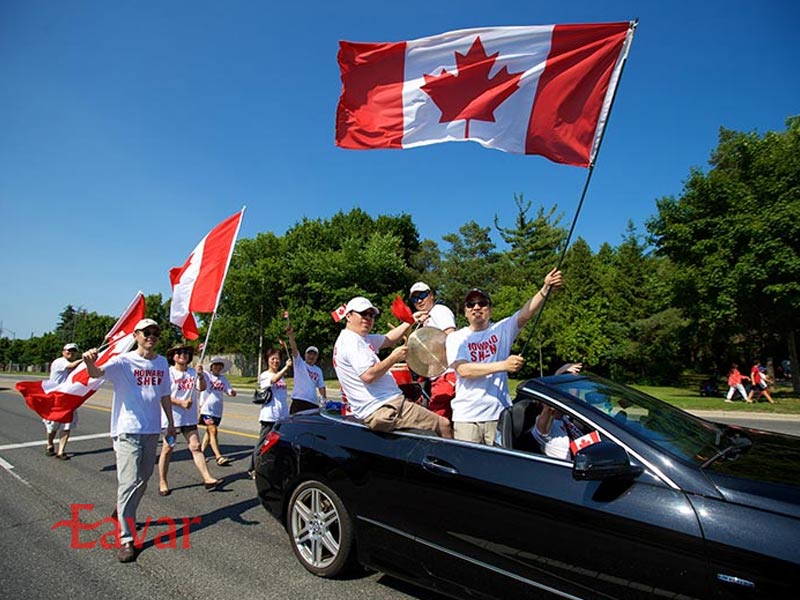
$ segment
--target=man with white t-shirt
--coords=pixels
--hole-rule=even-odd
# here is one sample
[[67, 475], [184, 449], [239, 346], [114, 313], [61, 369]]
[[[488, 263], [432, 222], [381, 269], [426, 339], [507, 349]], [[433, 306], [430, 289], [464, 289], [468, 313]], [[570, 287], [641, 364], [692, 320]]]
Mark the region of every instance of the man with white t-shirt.
[[[70, 456], [66, 453], [66, 446], [72, 429], [77, 423], [77, 411], [74, 411], [72, 421], [65, 423], [43, 419], [47, 434], [46, 447], [46, 454], [62, 460], [69, 460]], [[52, 361], [50, 369], [50, 381], [57, 384], [65, 382], [70, 374], [83, 360], [78, 357], [78, 346], [74, 343], [68, 343], [62, 347], [62, 356]], [[63, 431], [59, 440], [59, 450], [56, 454], [54, 443], [55, 437], [59, 430]]]
[[448, 336], [446, 343], [448, 364], [456, 371], [456, 393], [451, 403], [454, 438], [489, 445], [494, 444], [499, 416], [503, 409], [511, 405], [507, 374], [517, 372], [524, 365], [524, 357], [511, 354], [511, 346], [521, 330], [534, 314], [540, 310], [551, 290], [560, 288], [563, 284], [561, 272], [554, 268], [545, 278], [543, 287], [514, 314], [496, 323], [491, 322], [492, 308], [490, 296], [479, 288], [472, 289], [465, 298], [464, 308], [468, 326]]
[[[434, 291], [425, 283], [420, 281], [413, 284], [410, 290], [410, 298], [415, 310], [428, 312], [428, 317], [422, 322], [422, 326], [438, 328], [448, 335], [455, 331], [456, 327], [454, 314], [447, 306], [437, 303]], [[443, 374], [430, 380], [429, 401], [428, 408], [435, 413], [450, 419], [452, 412], [450, 404], [455, 394], [455, 372], [451, 369], [447, 369]]]
[[[389, 356], [381, 360], [377, 354], [381, 349], [390, 347], [400, 343], [410, 327], [410, 323], [403, 323], [384, 334], [369, 334], [380, 311], [365, 297], [355, 297], [348, 302], [345, 308], [345, 328], [340, 334], [334, 346], [333, 362], [342, 390], [355, 417], [362, 420], [368, 427], [377, 431], [391, 431], [397, 429], [426, 429], [448, 438], [452, 438], [452, 431], [448, 420], [413, 402], [407, 402], [390, 371], [392, 366], [406, 358], [407, 346], [402, 345], [394, 349]], [[424, 319], [428, 313], [418, 312], [414, 314], [415, 321]]]
[[163, 412], [167, 419], [166, 436], [175, 436], [175, 430], [171, 405], [171, 384], [167, 360], [153, 351], [160, 338], [161, 328], [155, 320], [145, 318], [135, 325], [134, 338], [138, 346], [135, 350], [116, 356], [99, 368], [96, 364], [98, 353], [96, 347], [82, 354], [90, 377], [107, 379], [114, 384], [114, 393], [112, 401], [111, 434], [116, 455], [118, 484], [117, 508], [120, 530], [120, 546], [117, 557], [120, 562], [133, 562], [136, 558], [133, 534], [136, 522], [136, 511], [154, 469], [158, 439], [161, 433], [161, 417]]

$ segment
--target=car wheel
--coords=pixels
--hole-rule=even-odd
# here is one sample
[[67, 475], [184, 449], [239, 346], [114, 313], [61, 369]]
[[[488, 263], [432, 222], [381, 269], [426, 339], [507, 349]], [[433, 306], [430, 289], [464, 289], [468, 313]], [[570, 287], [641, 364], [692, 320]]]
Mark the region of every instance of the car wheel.
[[287, 525], [294, 553], [307, 570], [321, 577], [334, 577], [344, 571], [350, 565], [353, 542], [353, 528], [351, 519], [342, 501], [330, 487], [316, 480], [310, 480], [302, 483], [296, 488], [289, 501]]

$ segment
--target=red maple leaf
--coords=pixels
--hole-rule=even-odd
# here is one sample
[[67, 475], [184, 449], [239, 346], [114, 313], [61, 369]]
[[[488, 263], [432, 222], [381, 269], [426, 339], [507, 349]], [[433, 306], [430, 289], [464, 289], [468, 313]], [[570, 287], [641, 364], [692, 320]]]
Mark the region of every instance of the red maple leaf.
[[426, 84], [420, 88], [428, 94], [442, 112], [439, 123], [466, 119], [465, 138], [469, 137], [469, 121], [473, 119], [482, 121], [495, 122], [493, 111], [519, 88], [519, 81], [523, 73], [509, 73], [506, 65], [490, 79], [489, 75], [499, 52], [488, 56], [478, 35], [467, 54], [455, 53], [458, 74], [454, 75], [444, 70], [439, 76], [424, 75]]

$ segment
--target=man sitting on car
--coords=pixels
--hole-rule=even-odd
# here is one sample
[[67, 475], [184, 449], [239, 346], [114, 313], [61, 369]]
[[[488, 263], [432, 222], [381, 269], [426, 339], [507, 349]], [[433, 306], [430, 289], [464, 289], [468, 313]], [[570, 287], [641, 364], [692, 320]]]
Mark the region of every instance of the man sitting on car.
[[[413, 402], [407, 402], [390, 371], [391, 367], [405, 359], [407, 352], [407, 345], [398, 346], [383, 361], [377, 356], [378, 351], [398, 344], [411, 326], [405, 322], [385, 334], [369, 334], [380, 311], [365, 297], [355, 297], [349, 301], [345, 308], [345, 326], [334, 345], [333, 364], [343, 392], [355, 417], [361, 419], [369, 428], [379, 431], [387, 431], [406, 428], [430, 430], [445, 438], [452, 438], [452, 430], [448, 420]], [[413, 316], [417, 321], [426, 318], [427, 312], [419, 311]]]

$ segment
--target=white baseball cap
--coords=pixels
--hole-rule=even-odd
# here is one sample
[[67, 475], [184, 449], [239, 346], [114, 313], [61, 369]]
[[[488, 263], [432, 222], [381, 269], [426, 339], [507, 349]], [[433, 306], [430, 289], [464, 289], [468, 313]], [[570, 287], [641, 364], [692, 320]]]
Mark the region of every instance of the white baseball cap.
[[353, 311], [362, 312], [372, 308], [377, 314], [380, 314], [380, 310], [371, 303], [367, 298], [358, 296], [351, 299], [347, 304], [345, 308], [345, 315]]
[[431, 288], [425, 283], [420, 281], [413, 284], [410, 290], [410, 294], [415, 294], [413, 293], [417, 292], [431, 291]]
[[68, 343], [63, 346], [62, 350], [66, 351], [71, 350], [78, 350], [78, 348], [77, 344], [73, 343]]
[[148, 327], [154, 326], [161, 330], [160, 325], [153, 319], [146, 318], [139, 321], [135, 326], [134, 331], [139, 331], [143, 330]]
[[312, 345], [307, 348], [306, 347], [305, 353], [312, 352], [319, 354], [319, 351], [317, 347]]

